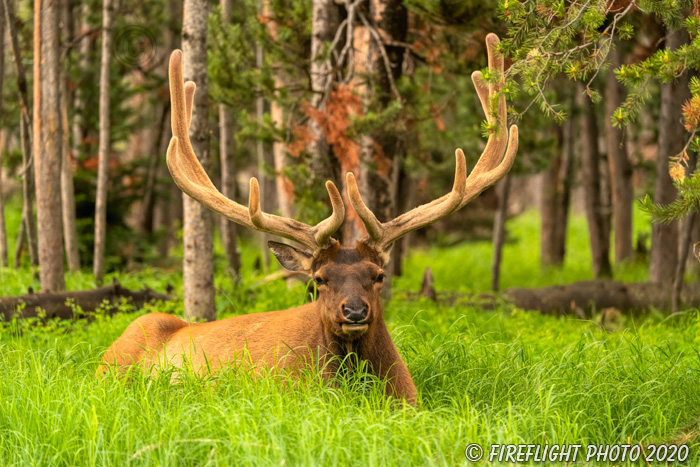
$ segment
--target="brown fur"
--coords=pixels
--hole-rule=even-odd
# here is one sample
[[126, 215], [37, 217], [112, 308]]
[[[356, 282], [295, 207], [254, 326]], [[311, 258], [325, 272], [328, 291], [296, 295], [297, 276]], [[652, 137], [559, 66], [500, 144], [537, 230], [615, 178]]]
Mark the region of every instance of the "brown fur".
[[[273, 251], [287, 269], [310, 267], [309, 274], [326, 282], [318, 285], [318, 300], [309, 304], [286, 310], [244, 315], [202, 324], [191, 324], [167, 314], [155, 313], [142, 316], [129, 325], [122, 336], [114, 342], [105, 354], [98, 373], [102, 375], [112, 364], [121, 369], [135, 364], [150, 369], [166, 364], [180, 367], [185, 364], [184, 359], [199, 373], [214, 371], [227, 364], [249, 362], [258, 367], [292, 370], [308, 365], [327, 364], [332, 356], [345, 357], [350, 351], [366, 362], [377, 376], [388, 379], [387, 394], [416, 404], [416, 389], [409, 372], [394, 345], [385, 323], [379, 295], [381, 283], [376, 280], [383, 272], [381, 254], [360, 242], [356, 248], [342, 248], [334, 241], [331, 246], [318, 252], [315, 256], [285, 245], [270, 244]], [[361, 300], [369, 306], [366, 331], [344, 331], [342, 324], [347, 323], [341, 306], [349, 300]], [[337, 371], [337, 363], [332, 363], [326, 369], [329, 377]]]

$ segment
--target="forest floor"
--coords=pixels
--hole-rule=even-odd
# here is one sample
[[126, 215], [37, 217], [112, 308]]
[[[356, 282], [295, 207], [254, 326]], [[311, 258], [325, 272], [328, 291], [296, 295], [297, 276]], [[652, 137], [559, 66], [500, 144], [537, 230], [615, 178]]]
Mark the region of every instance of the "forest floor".
[[[700, 463], [700, 316], [694, 309], [670, 317], [661, 311], [634, 319], [623, 316], [614, 332], [603, 331], [596, 322], [546, 316], [505, 307], [489, 311], [465, 305], [446, 306], [402, 298], [402, 291], [417, 291], [424, 268], [431, 265], [438, 290], [488, 291], [491, 244], [480, 242], [456, 246], [413, 251], [407, 259], [404, 276], [394, 280], [395, 298], [385, 306], [389, 328], [421, 395], [419, 408], [391, 406], [376, 388], [355, 380], [344, 380], [337, 389], [322, 384], [311, 372], [301, 385], [287, 390], [272, 376], [252, 380], [234, 372], [222, 374], [213, 386], [189, 374], [173, 386], [167, 373], [155, 378], [134, 376], [129, 382], [113, 377], [95, 379], [94, 372], [104, 350], [138, 315], [155, 310], [181, 314], [181, 300], [133, 311], [126, 305], [113, 317], [99, 315], [92, 321], [53, 321], [41, 326], [32, 320], [0, 324], [0, 458], [5, 466], [122, 465], [343, 465], [371, 466], [465, 465], [465, 446], [479, 442], [487, 452], [490, 444], [524, 443], [541, 444], [656, 444], [687, 443], [691, 450], [686, 466]], [[511, 239], [504, 250], [503, 287], [553, 285], [592, 278], [584, 219], [573, 218], [570, 226], [567, 259], [563, 268], [541, 271], [538, 262], [538, 218], [532, 212], [508, 222]], [[255, 289], [251, 277], [235, 287], [222, 272], [217, 277], [219, 317], [284, 308], [305, 302], [304, 285], [288, 288], [280, 280]], [[115, 275], [124, 286], [137, 289], [147, 285], [160, 292], [170, 282], [181, 295], [181, 276], [178, 272], [147, 268]], [[23, 294], [29, 285], [39, 289], [31, 271], [27, 268], [17, 271], [0, 269], [0, 296]], [[644, 259], [615, 268], [616, 279], [640, 281], [648, 279]], [[95, 287], [88, 272], [67, 275], [67, 287], [72, 290]], [[256, 252], [244, 247], [243, 266], [250, 272]], [[651, 461], [633, 465], [661, 465]]]

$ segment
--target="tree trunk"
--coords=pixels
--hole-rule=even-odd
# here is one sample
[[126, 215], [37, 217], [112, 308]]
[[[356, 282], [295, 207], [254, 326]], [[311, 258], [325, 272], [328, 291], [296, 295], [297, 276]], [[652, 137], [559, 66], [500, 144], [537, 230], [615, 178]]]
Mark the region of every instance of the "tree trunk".
[[34, 0], [34, 117], [33, 126], [34, 164], [36, 180], [38, 246], [41, 288], [45, 291], [59, 291], [64, 289], [63, 234], [60, 198], [63, 132], [60, 108], [60, 32], [59, 28], [60, 2], [56, 0]]
[[[223, 104], [219, 104], [219, 136], [221, 167], [221, 186], [222, 194], [230, 199], [236, 199], [235, 160], [235, 155], [232, 151], [232, 142], [230, 136], [231, 127], [233, 123], [230, 110]], [[229, 269], [237, 278], [240, 273], [240, 259], [237, 250], [237, 227], [235, 223], [230, 221], [222, 216], [220, 216], [221, 222], [221, 231], [222, 241], [227, 259]], [[227, 25], [231, 20], [231, 0], [221, 0], [221, 5], [223, 20]]]
[[104, 274], [104, 266], [106, 242], [106, 221], [108, 186], [110, 141], [110, 77], [109, 73], [111, 56], [113, 8], [112, 0], [103, 0], [103, 19], [100, 80], [99, 117], [99, 140], [97, 186], [95, 216], [95, 235], [93, 272], [96, 284], [102, 285]]
[[[31, 136], [32, 123], [29, 114], [28, 86], [25, 72], [20, 53], [17, 32], [15, 25], [15, 17], [11, 0], [3, 0], [4, 16], [7, 25], [17, 80], [18, 94], [20, 106], [20, 144], [22, 156], [22, 190], [23, 196], [22, 221], [25, 226], [23, 231], [26, 235], [31, 266], [38, 266], [38, 253], [34, 227], [33, 198], [34, 189], [31, 151], [32, 147]], [[21, 256], [21, 243], [20, 241], [14, 258], [18, 258], [17, 251]], [[15, 262], [18, 268], [19, 262]]]
[[[258, 161], [258, 177], [260, 185], [261, 195], [261, 209], [269, 213], [274, 211], [276, 198], [275, 193], [275, 180], [267, 176], [265, 169], [274, 168], [274, 158], [272, 152], [267, 150], [263, 141], [259, 139], [256, 144], [256, 153]], [[270, 255], [267, 243], [271, 236], [265, 233], [261, 232], [259, 234], [261, 251], [262, 256], [263, 270], [267, 270], [270, 264]], [[259, 125], [263, 124], [265, 109], [265, 100], [261, 91], [256, 98], [256, 117]], [[262, 68], [264, 59], [263, 50], [261, 45], [256, 45], [256, 63], [258, 68]]]
[[[405, 41], [408, 26], [406, 9], [401, 0], [370, 0], [366, 24], [355, 28], [355, 74], [363, 73], [362, 63], [369, 63], [369, 82], [358, 88], [365, 93], [365, 103], [369, 102], [370, 92], [375, 89], [379, 94], [375, 97], [384, 106], [388, 106], [391, 101], [396, 99], [393, 83], [402, 75], [403, 48], [386, 46], [385, 51], [391, 68], [387, 70], [381, 45], [369, 26], [375, 29], [382, 41], [391, 40], [401, 42]], [[384, 131], [375, 131], [374, 134], [363, 136], [361, 155], [359, 185], [365, 203], [381, 222], [385, 222], [397, 216], [398, 181], [402, 150], [401, 143], [397, 135]], [[382, 290], [384, 297], [391, 297], [391, 273], [393, 269], [391, 265], [386, 270], [388, 277]]]
[[[571, 196], [571, 188], [573, 184], [574, 154], [574, 121], [570, 119], [563, 124], [562, 130], [563, 146], [562, 144], [563, 156], [561, 171], [561, 179], [558, 184], [558, 193], [557, 216], [558, 220], [555, 240], [557, 260], [557, 264], [563, 264], [566, 256], [566, 240], [568, 228], [569, 211]], [[573, 96], [570, 96], [570, 108], [573, 108], [574, 101]]]
[[[61, 113], [63, 132], [62, 148], [63, 152], [61, 176], [62, 219], [67, 263], [69, 271], [80, 271], [80, 266], [76, 220], [73, 173], [70, 154], [70, 140], [68, 112], [68, 103], [70, 99], [68, 87], [68, 80], [65, 63], [61, 65]], [[62, 42], [66, 48], [72, 41], [70, 0], [62, 0], [61, 10], [62, 14]]]
[[494, 220], [493, 239], [492, 241], [494, 249], [492, 264], [492, 290], [496, 292], [500, 290], [500, 272], [502, 261], [502, 252], [506, 234], [505, 225], [507, 217], [507, 210], [510, 187], [511, 176], [509, 174], [497, 185], [498, 199], [498, 205]]
[[[86, 113], [84, 97], [84, 91], [80, 85], [75, 89], [73, 104], [75, 111], [71, 128], [71, 132], [73, 137], [72, 150], [75, 157], [79, 158], [83, 149], [85, 113]], [[86, 35], [81, 37], [77, 44], [78, 55], [77, 68], [80, 73], [84, 73], [89, 65], [90, 47], [90, 38]], [[77, 35], [79, 36], [87, 33], [89, 26], [87, 22], [87, 18], [90, 13], [90, 7], [86, 4], [79, 5], [80, 25], [77, 31]]]
[[[0, 267], [9, 267], [8, 249], [7, 234], [5, 216], [4, 196], [3, 192], [2, 173], [3, 154], [5, 150], [7, 134], [5, 129], [0, 130]], [[3, 72], [2, 59], [0, 56], [0, 94], [2, 91], [2, 78]], [[1, 33], [3, 33], [1, 25], [0, 25], [0, 38], [4, 37]], [[0, 4], [0, 11], [2, 8], [2, 4]], [[2, 100], [0, 96], [0, 105]]]
[[[312, 17], [311, 60], [310, 69], [311, 87], [313, 94], [311, 105], [323, 112], [325, 107], [324, 97], [331, 78], [332, 66], [331, 60], [321, 58], [326, 43], [333, 40], [339, 25], [339, 15], [338, 8], [333, 0], [312, 0]], [[310, 129], [313, 139], [307, 148], [311, 157], [311, 176], [319, 183], [334, 179], [334, 171], [331, 150], [321, 127], [315, 120], [311, 118]]]
[[[684, 279], [687, 263], [695, 222], [697, 215], [696, 211], [691, 211], [689, 215], [680, 223], [679, 232], [679, 241], [678, 260], [674, 277], [672, 297], [672, 312], [675, 313], [679, 311], [680, 299], [684, 283]], [[687, 169], [688, 174], [694, 173], [697, 166], [697, 155], [693, 154], [690, 158]]]
[[612, 277], [612, 270], [609, 257], [609, 243], [608, 231], [605, 226], [605, 213], [602, 203], [599, 166], [600, 158], [598, 147], [598, 130], [594, 107], [585, 93], [585, 86], [579, 82], [576, 89], [578, 104], [580, 111], [580, 128], [579, 141], [581, 149], [581, 159], [582, 179], [585, 203], [585, 208], [588, 225], [593, 270], [595, 278]]
[[[659, 127], [659, 140], [656, 165], [656, 179], [653, 200], [654, 204], [668, 204], [676, 200], [677, 192], [669, 173], [669, 158], [678, 155], [683, 149], [686, 137], [685, 131], [681, 123], [682, 113], [681, 109], [685, 101], [690, 95], [688, 89], [688, 74], [684, 74], [677, 82], [663, 84], [661, 92], [661, 105]], [[650, 281], [659, 284], [672, 285], [678, 258], [678, 222], [673, 222], [669, 224], [656, 223], [652, 224], [652, 238], [650, 268]], [[667, 37], [666, 50], [673, 50], [687, 43], [688, 37], [685, 30], [672, 31]]]
[[139, 231], [143, 234], [153, 233], [153, 220], [155, 205], [155, 200], [156, 180], [159, 167], [159, 162], [165, 133], [169, 124], [168, 118], [169, 110], [169, 105], [164, 102], [157, 102], [154, 113], [159, 123], [156, 129], [155, 138], [150, 137], [150, 147], [148, 151], [148, 164], [145, 187], [139, 214], [138, 225]]
[[[272, 152], [275, 174], [275, 183], [277, 203], [280, 213], [284, 217], [293, 217], [293, 208], [294, 188], [291, 182], [285, 174], [285, 170], [287, 166], [286, 157], [285, 141], [276, 138], [272, 144]], [[270, 115], [273, 125], [278, 131], [286, 128], [284, 117], [284, 111], [281, 105], [273, 98], [270, 102]], [[265, 26], [268, 35], [273, 41], [278, 41], [277, 23], [274, 21], [267, 21]], [[283, 88], [285, 84], [278, 67], [274, 65], [272, 66], [278, 69], [274, 71], [274, 87], [278, 90]], [[274, 18], [274, 12], [272, 11], [271, 0], [263, 0], [262, 5], [264, 18]]]
[[[164, 258], [168, 256], [170, 249], [175, 243], [175, 233], [177, 229], [177, 221], [182, 220], [182, 213], [183, 197], [177, 186], [169, 181], [162, 189], [166, 194], [157, 200], [154, 215], [154, 230], [164, 229], [158, 247], [160, 256]], [[166, 56], [164, 62], [166, 72], [169, 52], [179, 46], [180, 32], [179, 18], [181, 17], [180, 3], [175, 0], [167, 0], [167, 7], [169, 23], [164, 35], [164, 39]], [[160, 178], [170, 179], [171, 177], [165, 164], [159, 163], [157, 172]], [[159, 156], [166, 153], [170, 138], [164, 137], [158, 150]], [[170, 125], [170, 105], [164, 120]], [[164, 135], [168, 134], [168, 128], [164, 128]]]
[[21, 265], [21, 256], [25, 238], [26, 234], [26, 227], [27, 223], [24, 218], [24, 212], [21, 219], [20, 226], [17, 236], [16, 244], [13, 263], [15, 269], [19, 269]]
[[618, 47], [613, 47], [610, 52], [611, 66], [607, 76], [606, 87], [605, 112], [605, 126], [611, 182], [612, 202], [612, 220], [614, 236], [615, 262], [621, 262], [632, 258], [634, 254], [632, 227], [632, 210], [634, 198], [632, 180], [632, 167], [628, 154], [624, 131], [613, 126], [611, 118], [614, 112], [624, 100], [622, 85], [617, 79], [612, 70], [621, 66], [621, 54]]
[[570, 193], [572, 181], [572, 158], [573, 146], [572, 141], [573, 135], [570, 119], [560, 130], [559, 138], [560, 142], [559, 150], [561, 154], [552, 161], [552, 166], [543, 173], [541, 181], [541, 240], [540, 244], [541, 256], [541, 265], [546, 266], [561, 266], [564, 262], [566, 247], [566, 235], [568, 223], [568, 210], [570, 202]]
[[[215, 302], [211, 212], [199, 203], [183, 193], [184, 210], [183, 231], [184, 253], [183, 276], [185, 316], [189, 319], [212, 321], [216, 318], [216, 306]], [[210, 150], [209, 146], [207, 60], [207, 24], [209, 5], [206, 0], [185, 0], [182, 31], [182, 41], [184, 60], [183, 66], [184, 80], [194, 81], [198, 88], [194, 98], [193, 111], [189, 133], [193, 148], [205, 170], [209, 164]]]
[[[7, 135], [5, 130], [0, 130], [0, 266], [5, 267], [9, 266], [8, 254], [7, 235], [5, 217], [2, 176], [2, 162], [5, 149]], [[5, 36], [4, 6], [0, 2], [0, 50], [3, 50], [0, 53], [0, 109], [2, 109], [3, 84], [3, 80], [5, 72], [4, 68]]]

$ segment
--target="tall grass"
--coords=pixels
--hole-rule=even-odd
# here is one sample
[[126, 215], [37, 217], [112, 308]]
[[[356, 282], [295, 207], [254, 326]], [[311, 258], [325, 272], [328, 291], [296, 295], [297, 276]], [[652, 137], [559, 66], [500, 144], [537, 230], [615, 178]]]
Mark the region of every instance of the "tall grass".
[[[669, 318], [658, 312], [637, 320], [625, 318], [619, 332], [605, 332], [594, 322], [552, 317], [505, 308], [489, 311], [462, 305], [451, 306], [395, 299], [385, 307], [390, 331], [419, 389], [420, 407], [414, 408], [386, 400], [380, 388], [351, 377], [334, 386], [323, 384], [312, 370], [295, 386], [272, 374], [252, 380], [247, 374], [231, 370], [208, 382], [186, 372], [174, 385], [167, 371], [155, 377], [95, 378], [94, 372], [104, 350], [138, 314], [153, 311], [181, 312], [181, 303], [152, 306], [134, 313], [123, 312], [86, 321], [54, 321], [42, 326], [30, 320], [0, 325], [0, 459], [7, 465], [167, 465], [356, 465], [360, 466], [465, 465], [464, 450], [468, 443], [524, 443], [550, 444], [667, 443], [683, 439], [692, 447], [690, 465], [700, 464], [700, 441], [692, 426], [700, 420], [700, 312], [691, 310]], [[540, 271], [537, 260], [536, 217], [530, 213], [510, 224], [515, 241], [505, 250], [504, 285], [540, 285], [588, 278], [577, 218], [571, 223], [569, 259], [562, 272]], [[435, 248], [410, 254], [405, 275], [394, 283], [399, 290], [417, 289], [424, 264], [433, 267], [439, 289], [482, 290], [488, 287], [489, 245], [474, 244], [443, 250]], [[252, 278], [235, 287], [223, 273], [217, 278], [219, 314], [223, 316], [287, 307], [304, 302], [304, 286], [288, 289], [282, 281], [253, 289]], [[161, 290], [167, 281], [179, 287], [180, 276], [149, 269], [118, 277], [124, 285], [137, 288], [145, 284]], [[2, 271], [0, 295], [21, 293], [34, 280], [30, 271]], [[67, 279], [70, 288], [93, 287], [88, 274], [74, 274]], [[620, 276], [643, 279], [643, 264], [615, 270]], [[255, 252], [247, 247], [244, 262], [251, 265]]]

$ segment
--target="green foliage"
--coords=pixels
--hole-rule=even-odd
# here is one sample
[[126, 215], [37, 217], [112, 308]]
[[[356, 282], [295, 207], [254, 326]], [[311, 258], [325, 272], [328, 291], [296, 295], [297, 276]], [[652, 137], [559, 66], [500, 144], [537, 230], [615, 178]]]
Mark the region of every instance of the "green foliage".
[[654, 204], [648, 194], [639, 201], [642, 209], [652, 215], [655, 221], [663, 223], [667, 223], [685, 218], [689, 213], [700, 211], [700, 170], [696, 170], [690, 177], [674, 181], [674, 184], [679, 192], [679, 197], [669, 204]]

